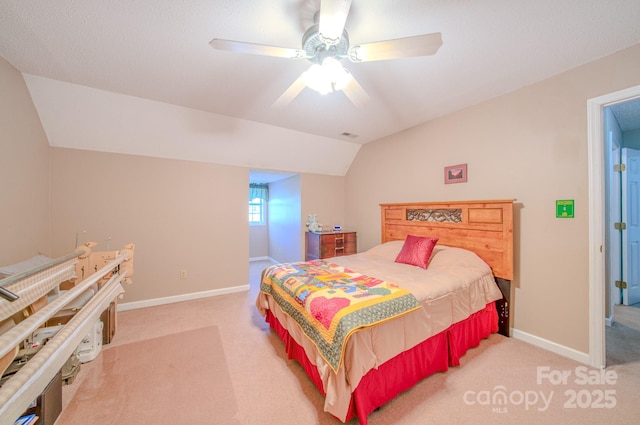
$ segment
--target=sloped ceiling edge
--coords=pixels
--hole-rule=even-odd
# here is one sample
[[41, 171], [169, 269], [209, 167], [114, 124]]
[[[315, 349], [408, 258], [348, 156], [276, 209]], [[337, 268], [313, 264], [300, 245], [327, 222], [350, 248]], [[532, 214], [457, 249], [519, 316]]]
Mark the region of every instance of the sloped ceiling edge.
[[189, 108], [82, 86], [28, 74], [24, 74], [24, 78], [51, 146], [69, 148], [214, 163], [262, 169], [344, 176], [348, 170], [361, 145], [240, 119], [232, 118]]

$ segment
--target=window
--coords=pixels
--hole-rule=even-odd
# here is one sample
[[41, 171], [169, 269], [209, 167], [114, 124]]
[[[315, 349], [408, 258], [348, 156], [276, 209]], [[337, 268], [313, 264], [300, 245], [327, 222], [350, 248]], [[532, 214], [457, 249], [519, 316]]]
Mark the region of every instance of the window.
[[251, 183], [249, 189], [249, 214], [248, 216], [250, 225], [266, 225], [266, 218], [268, 195], [268, 184]]

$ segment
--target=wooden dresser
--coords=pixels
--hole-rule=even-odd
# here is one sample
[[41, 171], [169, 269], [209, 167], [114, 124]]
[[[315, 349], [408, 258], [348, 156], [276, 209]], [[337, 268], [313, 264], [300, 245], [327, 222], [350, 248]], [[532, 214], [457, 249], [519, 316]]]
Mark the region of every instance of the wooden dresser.
[[343, 232], [320, 233], [306, 232], [305, 245], [306, 243], [306, 250], [305, 261], [355, 254], [357, 251], [357, 237], [356, 232]]

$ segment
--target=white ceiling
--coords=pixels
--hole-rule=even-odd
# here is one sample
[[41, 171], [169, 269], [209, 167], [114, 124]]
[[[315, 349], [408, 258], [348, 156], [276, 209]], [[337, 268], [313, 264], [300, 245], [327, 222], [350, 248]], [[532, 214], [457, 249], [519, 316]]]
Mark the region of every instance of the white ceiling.
[[[344, 174], [360, 145], [543, 79], [610, 54], [640, 42], [640, 0], [354, 0], [346, 25], [352, 45], [440, 31], [444, 42], [435, 56], [345, 65], [371, 97], [369, 104], [356, 109], [341, 92], [322, 96], [306, 88], [288, 107], [278, 110], [269, 107], [310, 64], [305, 59], [284, 59], [213, 50], [208, 43], [213, 37], [298, 48], [304, 31], [310, 26], [320, 0], [197, 0], [187, 1], [165, 0], [62, 0], [50, 1], [0, 0], [0, 54], [24, 75], [51, 145], [215, 161], [220, 151], [228, 153], [218, 161], [231, 164], [268, 141], [274, 147], [246, 164], [252, 167], [301, 172], [289, 162], [306, 155], [322, 161], [342, 156], [346, 159], [331, 170], [309, 162], [304, 169], [331, 174]], [[162, 110], [164, 115], [133, 124], [118, 115], [124, 110], [134, 113]], [[162, 123], [173, 120], [178, 123], [167, 132]], [[124, 139], [122, 146], [109, 147], [115, 137]], [[105, 113], [105, 103], [120, 112]], [[80, 127], [81, 118], [95, 124]], [[346, 131], [359, 137], [342, 136]], [[165, 137], [161, 144], [150, 141]]]

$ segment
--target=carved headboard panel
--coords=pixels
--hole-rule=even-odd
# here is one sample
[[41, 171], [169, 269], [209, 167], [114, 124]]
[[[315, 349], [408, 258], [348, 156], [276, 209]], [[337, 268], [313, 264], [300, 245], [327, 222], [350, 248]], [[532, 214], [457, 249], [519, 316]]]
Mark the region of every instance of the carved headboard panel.
[[508, 280], [513, 280], [513, 200], [475, 200], [468, 201], [428, 202], [381, 204], [382, 242], [405, 239], [407, 235], [439, 237], [439, 244], [464, 248], [477, 253], [492, 269], [495, 276]]

